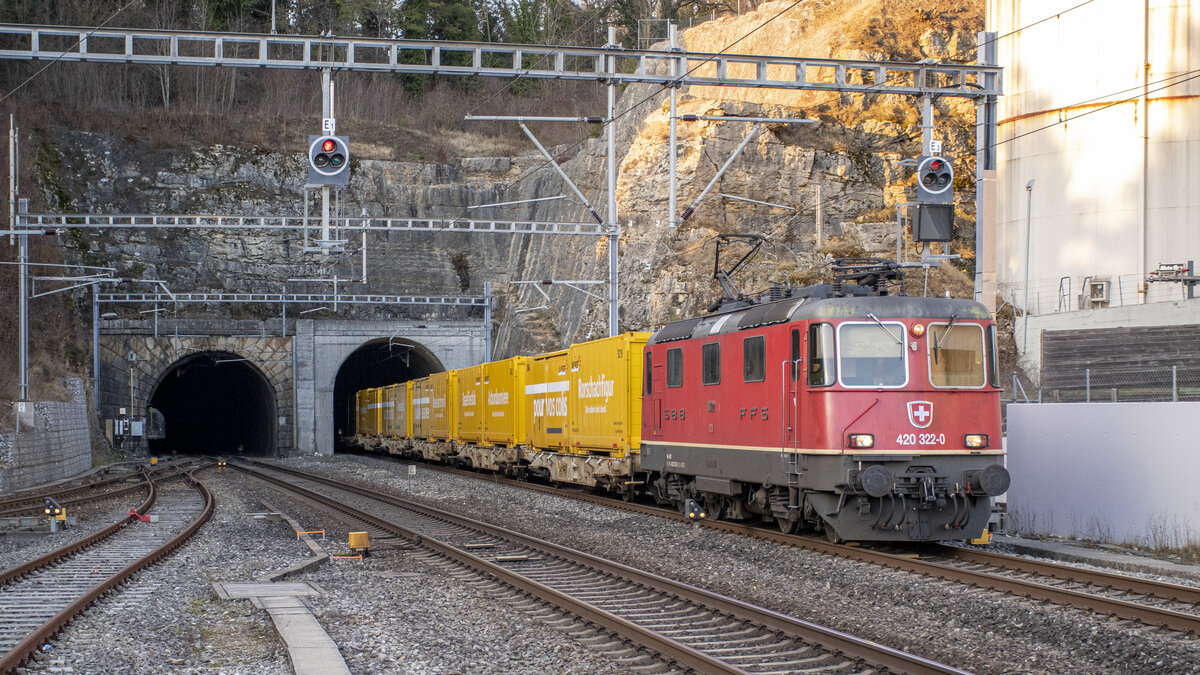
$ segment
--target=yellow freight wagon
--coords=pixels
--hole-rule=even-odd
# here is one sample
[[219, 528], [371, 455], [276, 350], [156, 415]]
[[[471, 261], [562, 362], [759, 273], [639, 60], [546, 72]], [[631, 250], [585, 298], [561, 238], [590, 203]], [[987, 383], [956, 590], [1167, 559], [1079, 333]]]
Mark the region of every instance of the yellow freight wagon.
[[402, 405], [398, 403], [398, 409], [403, 411], [403, 423], [399, 429], [399, 436], [404, 437], [411, 437], [413, 434], [413, 411], [412, 400], [413, 384], [411, 380], [401, 385], [402, 389], [401, 393], [403, 402]]
[[568, 370], [570, 385], [568, 405], [571, 415], [569, 443], [574, 452], [585, 454], [602, 453], [615, 457], [624, 457], [640, 451], [641, 411], [641, 390], [644, 347], [652, 333], [644, 332], [630, 332], [616, 336], [571, 346], [568, 350]]
[[481, 366], [483, 397], [480, 401], [483, 421], [483, 444], [510, 447], [526, 444], [526, 422], [524, 393], [528, 361], [527, 357], [519, 356], [501, 361], [485, 363]]
[[365, 420], [364, 434], [368, 436], [376, 436], [380, 435], [382, 426], [382, 409], [381, 396], [382, 388], [366, 389], [366, 398], [367, 408]]
[[412, 381], [412, 437], [416, 439], [428, 439], [432, 437], [432, 422], [431, 405], [432, 385], [429, 377]]
[[430, 429], [429, 438], [436, 440], [457, 440], [457, 408], [454, 404], [457, 394], [457, 371], [451, 370], [432, 374], [430, 378]]
[[370, 390], [363, 389], [356, 392], [355, 411], [355, 427], [356, 435], [366, 436], [369, 435], [368, 428], [368, 415], [369, 411], [368, 402], [368, 395]]
[[483, 413], [486, 396], [484, 392], [484, 364], [457, 370], [458, 393], [455, 398], [459, 440], [471, 443], [483, 443], [485, 422]]
[[382, 435], [393, 438], [406, 437], [409, 433], [409, 428], [407, 411], [408, 399], [407, 393], [408, 389], [408, 382], [391, 385], [383, 388], [383, 420]]
[[569, 381], [568, 376], [568, 350], [563, 350], [529, 358], [524, 392], [526, 416], [528, 423], [527, 433], [530, 446], [542, 450], [561, 451], [567, 444], [568, 400]]

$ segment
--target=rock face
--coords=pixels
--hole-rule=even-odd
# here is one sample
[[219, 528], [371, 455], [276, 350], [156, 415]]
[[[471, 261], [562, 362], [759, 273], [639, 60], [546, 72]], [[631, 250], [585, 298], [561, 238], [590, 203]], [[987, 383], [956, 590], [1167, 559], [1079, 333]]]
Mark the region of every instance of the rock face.
[[[855, 100], [837, 95], [706, 88], [681, 90], [679, 113], [813, 118], [816, 125], [766, 124], [687, 220], [673, 227], [667, 212], [668, 120], [667, 92], [648, 85], [629, 86], [619, 98], [617, 121], [620, 330], [648, 330], [669, 320], [702, 312], [720, 293], [712, 277], [713, 236], [722, 232], [768, 235], [770, 244], [737, 282], [744, 291], [764, 288], [769, 282], [808, 279], [829, 259], [824, 251], [833, 239], [859, 253], [895, 251], [895, 229], [886, 223], [861, 228], [853, 223], [865, 215], [887, 222], [911, 179], [898, 161], [918, 154], [915, 101]], [[360, 232], [342, 232], [347, 252], [331, 256], [306, 252], [303, 234], [277, 231], [81, 230], [64, 240], [75, 260], [118, 262], [123, 275], [167, 280], [174, 291], [281, 292], [329, 292], [331, 284], [287, 280], [338, 276], [340, 292], [482, 295], [485, 280], [493, 283], [496, 357], [530, 353], [607, 335], [607, 305], [573, 288], [544, 286], [548, 301], [534, 287], [507, 283], [525, 280], [607, 280], [607, 239], [594, 237], [470, 234], [368, 233], [365, 284]], [[47, 201], [64, 212], [303, 215], [307, 169], [303, 157], [221, 146], [179, 151], [141, 148], [110, 137], [59, 129], [42, 142], [37, 170]], [[448, 165], [353, 159], [351, 184], [339, 192], [339, 213], [351, 216], [594, 222], [591, 216], [539, 153], [514, 157], [473, 157]], [[842, 36], [830, 22], [828, 3], [804, 2], [756, 32], [750, 30], [788, 6], [775, 1], [740, 17], [707, 22], [683, 35], [689, 51], [719, 51], [737, 35], [753, 34], [733, 51], [866, 58], [901, 58], [880, 48], [833, 47]], [[678, 126], [678, 209], [689, 207], [751, 128], [739, 122], [681, 122]], [[602, 137], [550, 150], [599, 214], [606, 215], [605, 144]], [[905, 15], [916, 24], [912, 49], [943, 53], [963, 47], [971, 27]], [[886, 28], [904, 2], [878, 0], [838, 15], [842, 29]], [[949, 151], [966, 155], [969, 135], [959, 134], [960, 116], [946, 104], [939, 109], [952, 124], [944, 135]], [[364, 306], [343, 311], [346, 317], [439, 316], [438, 312]], [[276, 316], [278, 308], [234, 305], [203, 309], [207, 315]], [[467, 206], [557, 196], [568, 198], [511, 206], [467, 210]], [[320, 213], [319, 190], [308, 193], [310, 216]], [[820, 194], [822, 242], [817, 240], [815, 201]], [[583, 286], [601, 296], [604, 286]]]

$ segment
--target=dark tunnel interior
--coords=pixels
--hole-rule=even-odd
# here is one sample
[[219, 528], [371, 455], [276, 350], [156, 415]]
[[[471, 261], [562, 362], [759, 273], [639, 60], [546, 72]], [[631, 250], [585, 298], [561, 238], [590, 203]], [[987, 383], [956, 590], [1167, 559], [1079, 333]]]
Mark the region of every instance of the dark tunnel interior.
[[181, 360], [166, 373], [151, 398], [150, 405], [163, 413], [166, 438], [149, 440], [151, 452], [157, 454], [237, 454], [274, 456], [276, 452], [276, 408], [274, 392], [263, 375], [245, 360], [233, 354], [217, 352], [202, 352]]
[[394, 340], [380, 340], [365, 344], [346, 358], [335, 378], [333, 401], [334, 405], [333, 415], [338, 449], [342, 448], [341, 437], [352, 433], [354, 424], [353, 415], [356, 392], [362, 389], [378, 387], [420, 378], [443, 369], [442, 365], [428, 350], [418, 345]]

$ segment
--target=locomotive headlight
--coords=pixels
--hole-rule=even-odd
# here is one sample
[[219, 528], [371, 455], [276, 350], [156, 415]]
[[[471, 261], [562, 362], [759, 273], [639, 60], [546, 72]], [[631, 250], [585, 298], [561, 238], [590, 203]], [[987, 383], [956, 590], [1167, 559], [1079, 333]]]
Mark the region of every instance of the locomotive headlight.
[[849, 437], [849, 445], [853, 448], [870, 448], [874, 447], [874, 436], [871, 434], [851, 434]]
[[910, 332], [913, 337], [919, 338], [923, 336], [926, 332], [926, 328], [924, 324], [916, 323], [910, 328]]
[[989, 447], [989, 436], [986, 434], [967, 434], [964, 439], [965, 448], [976, 449], [983, 449]]

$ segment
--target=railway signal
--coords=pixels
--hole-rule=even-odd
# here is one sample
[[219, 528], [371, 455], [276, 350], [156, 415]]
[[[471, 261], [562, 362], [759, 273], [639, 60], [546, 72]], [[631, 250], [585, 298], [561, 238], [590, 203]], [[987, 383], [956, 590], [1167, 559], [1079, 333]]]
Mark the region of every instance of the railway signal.
[[349, 160], [348, 137], [325, 135], [323, 136], [309, 136], [309, 172], [308, 185], [327, 186], [345, 187], [349, 181]]
[[918, 160], [917, 177], [917, 201], [923, 204], [953, 204], [954, 200], [953, 179], [953, 168], [951, 163], [943, 157], [937, 156], [923, 156]]

